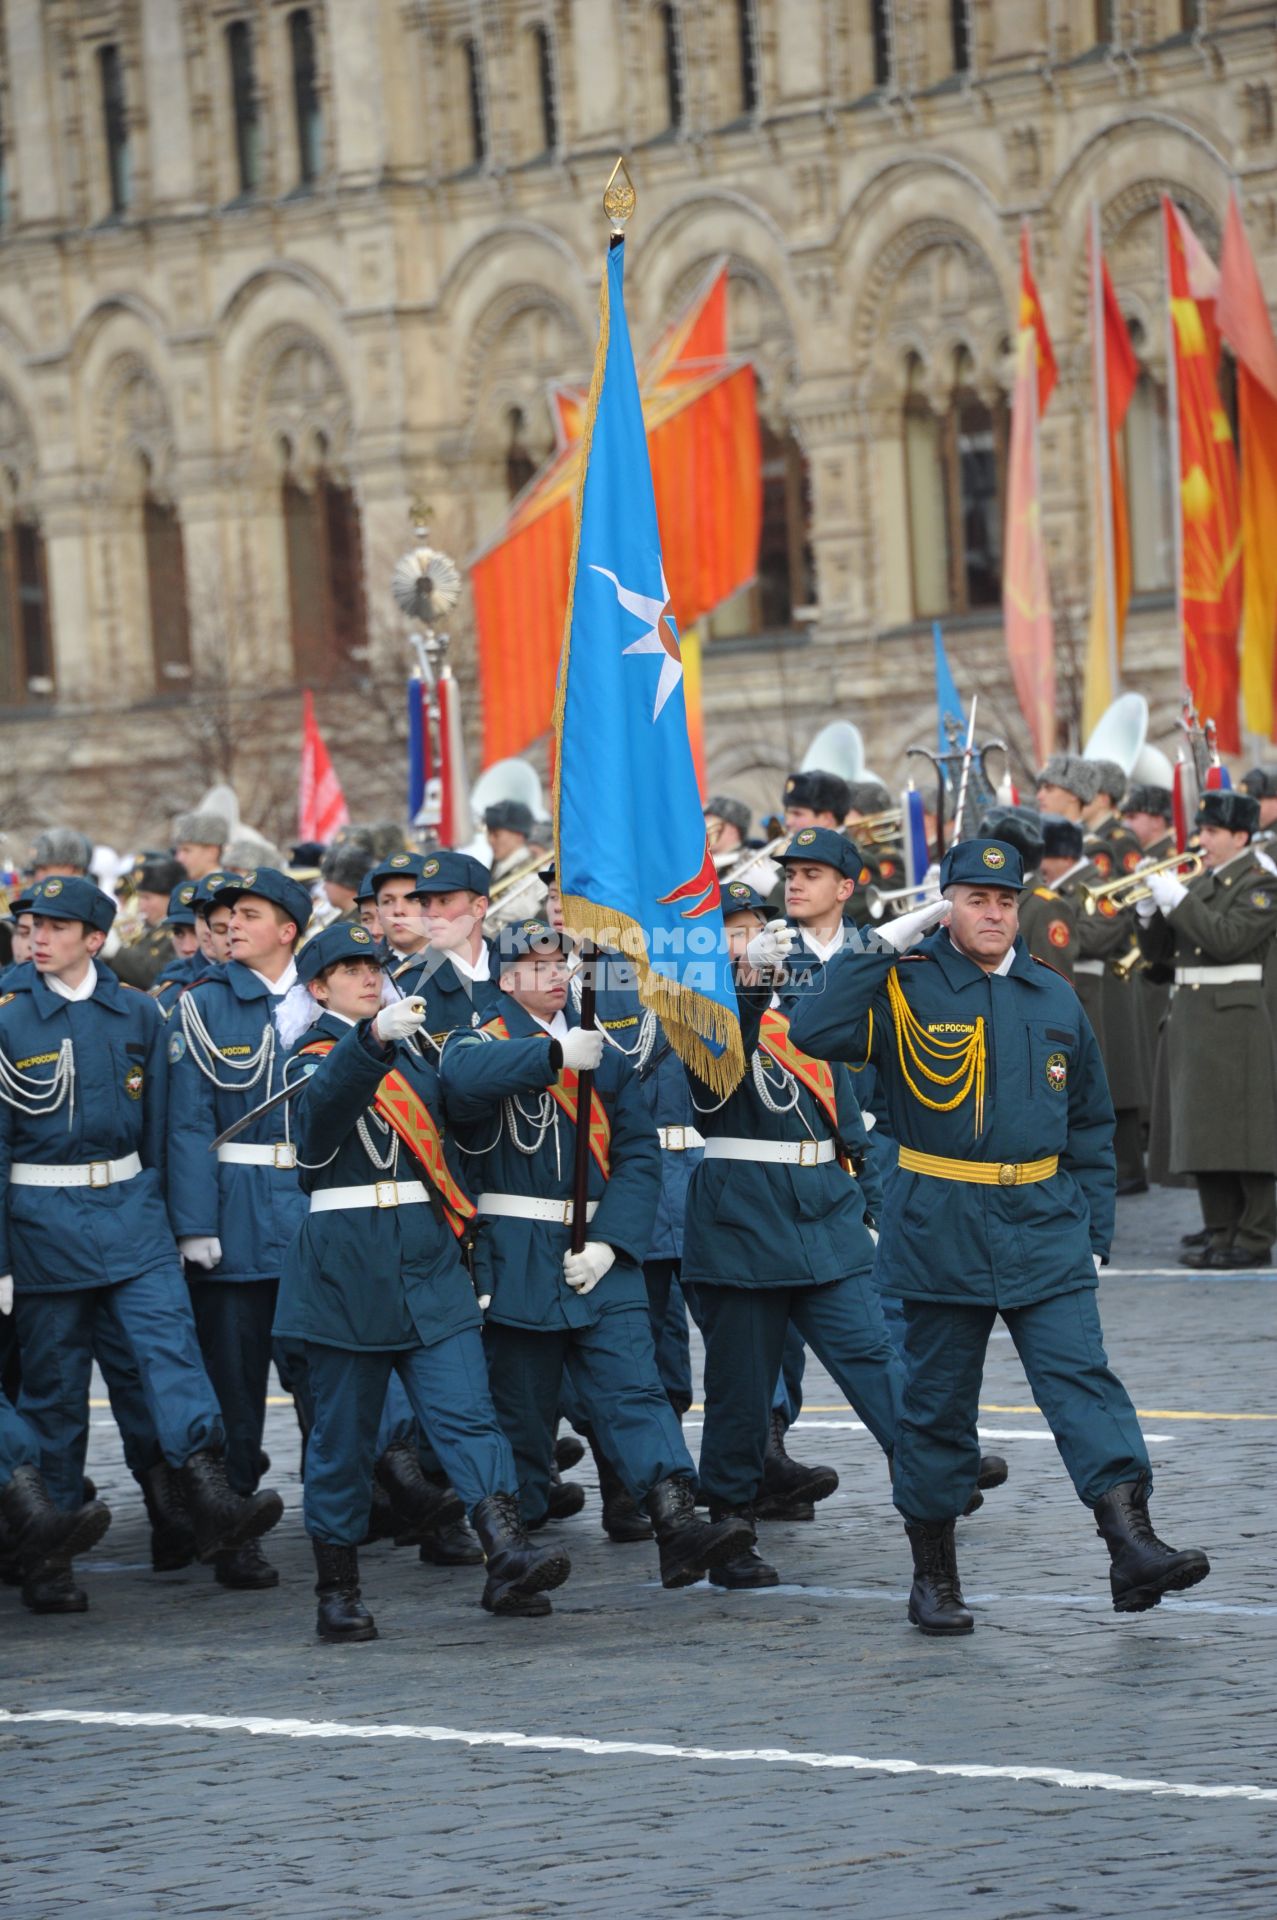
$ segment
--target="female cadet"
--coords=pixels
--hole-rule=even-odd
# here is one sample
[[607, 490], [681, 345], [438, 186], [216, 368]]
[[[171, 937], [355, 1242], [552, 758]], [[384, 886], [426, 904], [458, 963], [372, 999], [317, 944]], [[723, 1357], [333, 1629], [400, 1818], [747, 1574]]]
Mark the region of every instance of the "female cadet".
[[561, 1548], [532, 1548], [518, 1510], [516, 1466], [490, 1401], [476, 1298], [460, 1255], [458, 1237], [473, 1217], [473, 1207], [446, 1167], [435, 1117], [438, 1078], [413, 1041], [425, 1018], [423, 1002], [401, 1000], [380, 1009], [382, 977], [370, 935], [361, 927], [339, 922], [321, 932], [298, 953], [299, 973], [321, 1012], [289, 1061], [289, 1078], [308, 1077], [295, 1111], [298, 1163], [310, 1210], [284, 1264], [275, 1333], [304, 1346], [314, 1400], [314, 1422], [307, 1453], [304, 1511], [317, 1565], [318, 1636], [336, 1642], [376, 1638], [375, 1622], [360, 1601], [356, 1547], [367, 1530], [378, 1429], [389, 1379], [395, 1372], [484, 1545], [488, 1574], [482, 1604], [494, 1613], [549, 1612], [548, 1591], [568, 1578], [569, 1560]]

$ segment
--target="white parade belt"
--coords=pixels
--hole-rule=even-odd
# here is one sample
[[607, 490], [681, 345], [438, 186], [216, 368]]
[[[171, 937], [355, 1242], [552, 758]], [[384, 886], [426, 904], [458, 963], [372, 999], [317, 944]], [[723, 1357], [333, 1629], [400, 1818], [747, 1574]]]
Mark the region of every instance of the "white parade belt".
[[383, 1180], [372, 1184], [330, 1188], [314, 1192], [310, 1197], [310, 1213], [364, 1209], [383, 1209], [428, 1203], [429, 1196], [426, 1184], [416, 1180]]
[[834, 1162], [837, 1157], [837, 1146], [833, 1139], [793, 1141], [767, 1141], [736, 1137], [711, 1137], [705, 1141], [705, 1159], [722, 1159], [754, 1162], [814, 1166]]
[[71, 1188], [76, 1187], [103, 1188], [133, 1179], [143, 1170], [140, 1156], [135, 1152], [116, 1160], [103, 1160], [80, 1164], [47, 1164], [14, 1162], [9, 1168], [10, 1184], [52, 1188]]
[[1263, 965], [1256, 963], [1209, 965], [1176, 967], [1174, 977], [1176, 986], [1225, 985], [1246, 982], [1262, 982], [1264, 972]]
[[[492, 1217], [517, 1218], [571, 1227], [574, 1219], [574, 1202], [569, 1199], [539, 1198], [529, 1196], [491, 1192], [485, 1192], [478, 1198], [477, 1209], [479, 1214]], [[586, 1207], [587, 1222], [597, 1211], [598, 1201], [588, 1201]]]
[[1105, 962], [1100, 959], [1082, 959], [1075, 962], [1074, 967], [1075, 976], [1079, 974], [1093, 976], [1103, 976], [1106, 970]]
[[704, 1147], [705, 1143], [703, 1137], [695, 1127], [683, 1125], [658, 1127], [659, 1143], [664, 1151], [678, 1152]]
[[259, 1165], [285, 1170], [294, 1169], [297, 1165], [295, 1144], [288, 1142], [281, 1142], [265, 1144], [243, 1144], [231, 1142], [217, 1148], [217, 1159], [220, 1164]]

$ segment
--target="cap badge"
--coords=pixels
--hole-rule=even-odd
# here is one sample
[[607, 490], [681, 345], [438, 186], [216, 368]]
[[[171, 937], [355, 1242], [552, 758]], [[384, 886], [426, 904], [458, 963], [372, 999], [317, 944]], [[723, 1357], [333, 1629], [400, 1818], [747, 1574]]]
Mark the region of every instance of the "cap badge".
[[356, 944], [370, 944], [370, 937], [367, 931], [361, 926], [352, 926], [348, 929], [349, 939]]
[[997, 847], [989, 846], [984, 849], [982, 857], [984, 865], [993, 870], [1003, 869], [1006, 863], [1005, 854]]
[[817, 829], [809, 827], [800, 831], [795, 837], [795, 845], [810, 846], [816, 840]]
[[440, 869], [440, 863], [438, 859], [433, 857], [424, 863], [422, 870], [423, 877], [432, 877], [438, 873]]
[[52, 878], [42, 884], [40, 891], [40, 898], [54, 898], [62, 892], [62, 881], [58, 878]]

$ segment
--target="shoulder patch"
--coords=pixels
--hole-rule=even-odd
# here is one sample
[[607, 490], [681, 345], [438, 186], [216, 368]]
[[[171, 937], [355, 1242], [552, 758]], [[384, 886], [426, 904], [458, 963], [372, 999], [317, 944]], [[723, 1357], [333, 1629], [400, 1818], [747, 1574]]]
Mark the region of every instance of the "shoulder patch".
[[1130, 873], [1137, 869], [1143, 857], [1142, 850], [1137, 848], [1131, 848], [1123, 857], [1123, 867], [1125, 872]]
[[1107, 879], [1112, 873], [1112, 858], [1110, 854], [1102, 850], [1095, 850], [1091, 856], [1091, 860], [1097, 872]]
[[1262, 910], [1267, 910], [1272, 906], [1274, 895], [1269, 889], [1260, 887], [1252, 890], [1250, 900], [1251, 905]]
[[1061, 896], [1053, 889], [1043, 885], [1038, 885], [1033, 890], [1034, 897], [1046, 900], [1058, 900]]
[[1063, 948], [1069, 946], [1071, 935], [1067, 922], [1061, 919], [1052, 919], [1048, 924], [1047, 933], [1049, 941], [1054, 947]]

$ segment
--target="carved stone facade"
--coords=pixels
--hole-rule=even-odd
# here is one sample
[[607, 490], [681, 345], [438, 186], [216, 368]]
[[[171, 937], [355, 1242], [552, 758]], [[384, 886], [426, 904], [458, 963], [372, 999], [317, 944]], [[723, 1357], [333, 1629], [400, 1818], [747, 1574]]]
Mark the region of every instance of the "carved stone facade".
[[[604, 233], [598, 195], [620, 147], [640, 189], [627, 280], [631, 327], [641, 350], [717, 259], [728, 259], [730, 344], [757, 362], [780, 584], [714, 619], [704, 654], [710, 780], [766, 807], [819, 724], [835, 713], [858, 722], [876, 771], [896, 779], [909, 741], [930, 734], [930, 615], [942, 617], [958, 682], [1020, 741], [989, 582], [997, 555], [972, 556], [970, 487], [992, 486], [1005, 424], [1020, 220], [1027, 218], [1062, 378], [1043, 428], [1044, 512], [1059, 615], [1063, 725], [1071, 715], [1070, 635], [1080, 650], [1089, 598], [1090, 421], [1086, 240], [1092, 203], [1146, 374], [1126, 444], [1138, 549], [1127, 677], [1154, 697], [1156, 735], [1171, 722], [1179, 683], [1167, 538], [1160, 194], [1171, 193], [1215, 251], [1233, 178], [1270, 295], [1277, 295], [1277, 163], [1272, 102], [1277, 6], [1249, 0], [1145, 0], [1109, 9], [1044, 0], [590, 0], [2, 0], [0, 271], [0, 827], [74, 818], [135, 842], [220, 771], [240, 782], [245, 813], [287, 834], [300, 683], [308, 680], [357, 813], [399, 811], [401, 639], [386, 587], [416, 497], [430, 502], [433, 538], [463, 560], [493, 536], [513, 488], [553, 445], [546, 383], [589, 376]], [[463, 617], [457, 643], [463, 685], [475, 689]]]

